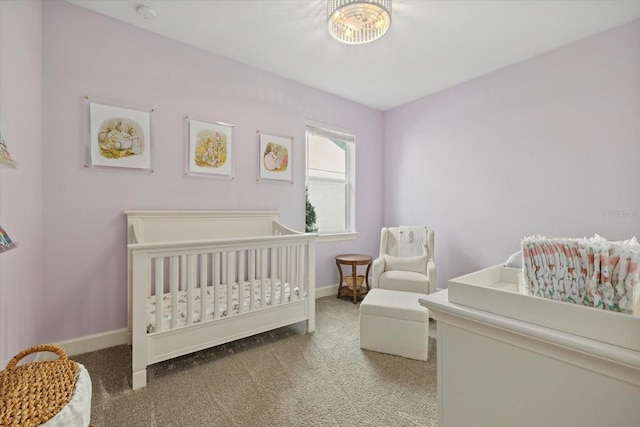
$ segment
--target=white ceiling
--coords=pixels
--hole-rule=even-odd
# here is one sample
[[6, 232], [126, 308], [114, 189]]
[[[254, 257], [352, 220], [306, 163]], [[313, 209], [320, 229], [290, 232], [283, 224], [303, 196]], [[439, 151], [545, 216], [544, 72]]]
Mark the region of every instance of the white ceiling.
[[[326, 27], [326, 0], [66, 0], [72, 3], [252, 66], [331, 93], [382, 111], [386, 110], [592, 35], [640, 18], [640, 0], [571, 0], [565, 1], [547, 0], [529, 1], [509, 0], [495, 1], [485, 0], [465, 1], [393, 0], [392, 25], [387, 34], [377, 41], [364, 45], [343, 45], [329, 36]], [[140, 4], [150, 6], [157, 14], [156, 20], [146, 20], [135, 11]]]

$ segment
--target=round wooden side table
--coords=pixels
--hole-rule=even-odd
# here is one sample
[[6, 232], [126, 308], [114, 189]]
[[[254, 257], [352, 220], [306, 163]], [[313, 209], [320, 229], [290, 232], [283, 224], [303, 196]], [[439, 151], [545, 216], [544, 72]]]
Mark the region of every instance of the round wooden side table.
[[[370, 291], [369, 276], [369, 272], [371, 268], [373, 259], [371, 256], [359, 254], [342, 254], [335, 257], [338, 270], [340, 275], [340, 279], [337, 298], [345, 295], [353, 297], [353, 303], [356, 304], [358, 297], [366, 295]], [[357, 266], [363, 266], [367, 266], [366, 272], [364, 276], [364, 281], [366, 284], [366, 288], [362, 286], [357, 286]], [[346, 278], [341, 267], [344, 265], [350, 265], [351, 269], [352, 289], [349, 289], [349, 285], [346, 282]]]

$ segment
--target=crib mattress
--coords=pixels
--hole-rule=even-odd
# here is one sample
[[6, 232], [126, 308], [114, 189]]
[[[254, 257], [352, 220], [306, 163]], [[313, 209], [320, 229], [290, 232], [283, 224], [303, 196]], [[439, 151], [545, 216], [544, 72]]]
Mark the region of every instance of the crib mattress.
[[[214, 290], [213, 285], [206, 288], [206, 312], [203, 321], [202, 314], [201, 293], [200, 288], [192, 289], [192, 304], [193, 310], [192, 319], [193, 323], [198, 323], [215, 318]], [[231, 303], [227, 305], [227, 284], [220, 284], [218, 289], [219, 295], [217, 307], [222, 318], [232, 314], [240, 313], [239, 296], [239, 283], [234, 283], [231, 288]], [[275, 282], [274, 298], [271, 297], [272, 288], [270, 279], [265, 279], [265, 306], [271, 306], [272, 300], [276, 303], [281, 301], [281, 294], [284, 290], [284, 297], [282, 302], [290, 301], [291, 293], [289, 283], [282, 285], [279, 280]], [[165, 293], [162, 297], [162, 310], [161, 331], [171, 330], [172, 316], [172, 293]], [[147, 333], [152, 333], [158, 331], [156, 324], [156, 296], [151, 296], [146, 300], [147, 322]], [[186, 291], [179, 291], [177, 312], [178, 314], [177, 327], [187, 326], [187, 303], [188, 299]], [[251, 284], [248, 280], [242, 283], [242, 299], [244, 311], [250, 311], [251, 295]], [[253, 295], [255, 307], [262, 307], [261, 302], [262, 295], [260, 282], [256, 282]], [[294, 286], [293, 293], [298, 296], [298, 288]]]

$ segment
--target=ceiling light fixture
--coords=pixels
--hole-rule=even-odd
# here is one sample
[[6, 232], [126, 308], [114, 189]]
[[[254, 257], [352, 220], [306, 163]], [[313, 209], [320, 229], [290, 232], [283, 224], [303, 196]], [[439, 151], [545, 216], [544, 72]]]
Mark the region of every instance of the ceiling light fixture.
[[373, 41], [384, 35], [391, 25], [391, 6], [392, 0], [327, 0], [327, 19], [329, 32], [336, 40], [349, 44], [361, 44]]

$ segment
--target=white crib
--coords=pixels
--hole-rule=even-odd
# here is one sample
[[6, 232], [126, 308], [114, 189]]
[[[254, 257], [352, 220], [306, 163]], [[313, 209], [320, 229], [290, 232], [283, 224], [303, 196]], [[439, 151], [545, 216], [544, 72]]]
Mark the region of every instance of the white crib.
[[146, 386], [146, 367], [152, 364], [301, 321], [307, 321], [307, 332], [315, 331], [315, 234], [298, 233], [280, 224], [278, 211], [139, 211], [127, 210], [128, 267], [128, 325], [132, 350], [132, 385], [135, 390]]

